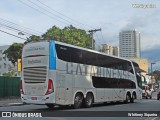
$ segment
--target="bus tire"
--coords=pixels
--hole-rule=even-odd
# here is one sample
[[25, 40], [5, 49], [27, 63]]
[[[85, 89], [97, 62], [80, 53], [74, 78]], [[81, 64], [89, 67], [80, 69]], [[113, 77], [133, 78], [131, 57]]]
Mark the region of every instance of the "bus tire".
[[129, 103], [129, 102], [131, 99], [130, 95], [128, 94], [126, 94], [126, 100], [124, 102], [125, 104]]
[[134, 101], [136, 97], [137, 96], [133, 93], [132, 97], [130, 101], [132, 103], [134, 103]]
[[74, 101], [73, 108], [76, 109], [80, 108], [82, 106], [83, 96], [79, 93], [78, 92], [75, 96]]
[[86, 96], [86, 98], [84, 100], [84, 107], [88, 108], [92, 106], [93, 104], [93, 95], [90, 93], [89, 92]]
[[55, 105], [53, 104], [46, 104], [46, 105], [48, 108], [53, 109]]

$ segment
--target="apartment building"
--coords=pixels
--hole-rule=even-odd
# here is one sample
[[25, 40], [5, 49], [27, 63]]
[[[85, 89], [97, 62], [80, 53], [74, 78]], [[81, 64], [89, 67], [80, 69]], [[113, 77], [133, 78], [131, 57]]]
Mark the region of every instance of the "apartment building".
[[131, 58], [140, 58], [140, 49], [141, 51], [140, 46], [140, 32], [139, 32], [134, 29], [135, 30], [131, 30], [121, 31], [119, 34], [119, 45], [120, 53], [120, 57]]

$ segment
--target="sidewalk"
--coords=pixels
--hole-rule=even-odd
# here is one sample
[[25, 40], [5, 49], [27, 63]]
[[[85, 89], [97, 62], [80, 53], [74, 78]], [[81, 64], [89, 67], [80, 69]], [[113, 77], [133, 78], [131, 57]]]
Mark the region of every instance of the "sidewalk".
[[21, 97], [8, 97], [6, 98], [0, 98], [0, 107], [8, 106], [17, 105], [22, 105], [23, 104], [20, 98]]

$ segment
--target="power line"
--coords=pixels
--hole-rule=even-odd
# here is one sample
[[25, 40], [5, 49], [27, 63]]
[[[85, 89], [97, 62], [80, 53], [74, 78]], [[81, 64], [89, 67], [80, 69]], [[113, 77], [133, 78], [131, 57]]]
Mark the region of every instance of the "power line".
[[[24, 2], [22, 0], [17, 0], [23, 4], [24, 4], [29, 7], [39, 12], [45, 14], [47, 16], [55, 20], [55, 17], [59, 19], [56, 19], [58, 21], [62, 23], [69, 25], [69, 24], [72, 24], [84, 28], [84, 27], [82, 27], [82, 25], [85, 26], [86, 28], [94, 28], [79, 22], [79, 21], [78, 24], [77, 23], [73, 23], [63, 18], [64, 18], [52, 13], [52, 12], [50, 12], [50, 11], [38, 5], [36, 3], [31, 1], [31, 0], [26, 0], [32, 4], [37, 7], [40, 8], [40, 9], [35, 8], [35, 7], [31, 6], [28, 4]], [[58, 12], [57, 11], [42, 3], [42, 2], [39, 1], [38, 2], [48, 8], [52, 9], [53, 10], [56, 11], [58, 13], [64, 16], [63, 14], [60, 13], [60, 12]], [[67, 17], [68, 19], [71, 19], [72, 21], [75, 21], [75, 20], [72, 19], [66, 16], [65, 17]], [[53, 15], [54, 17], [50, 16], [50, 15]], [[49, 13], [50, 15], [47, 14], [46, 13]], [[44, 10], [45, 12], [41, 11]], [[81, 26], [79, 25], [78, 24], [81, 24]], [[61, 20], [59, 20], [60, 18]], [[63, 20], [62, 22], [61, 20]], [[68, 23], [70, 23], [68, 24]], [[64, 22], [65, 21], [65, 22]], [[77, 21], [76, 21], [77, 22]], [[86, 27], [87, 26], [87, 27]]]
[[39, 0], [37, 0], [38, 2], [47, 8], [48, 8], [53, 11], [61, 15], [66, 18], [70, 19], [70, 20], [82, 25], [90, 29], [91, 28], [95, 29], [93, 27], [89, 26], [78, 21], [67, 16], [54, 9], [43, 3]]
[[26, 39], [15, 35], [2, 30], [0, 30], [0, 32], [2, 32], [15, 37], [25, 40], [28, 40]]
[[105, 43], [105, 41], [101, 30], [100, 33], [101, 31], [101, 36], [104, 43]]
[[[30, 1], [32, 0], [26, 0], [29, 2], [33, 5], [37, 7], [38, 7], [38, 8], [36, 8], [32, 6], [31, 7], [28, 3], [21, 1], [23, 0], [17, 0], [20, 2], [23, 4], [24, 4], [29, 7], [49, 17], [50, 17], [50, 18], [55, 20], [55, 17], [56, 15], [56, 18], [59, 18], [57, 19], [56, 20], [60, 22], [68, 25], [68, 23], [74, 24], [69, 21], [59, 16], [54, 14], [48, 10], [44, 8], [39, 5], [38, 5], [34, 2]], [[65, 17], [73, 21], [76, 21], [70, 18], [55, 10], [51, 8], [45, 4], [44, 4], [38, 0], [37, 1], [46, 7], [58, 13], [59, 14], [63, 15], [63, 17]], [[82, 23], [77, 22], [80, 24], [86, 27], [86, 26], [90, 28], [92, 28]], [[59, 20], [60, 19], [64, 20], [63, 21]], [[39, 8], [40, 8], [41, 9], [37, 9]], [[45, 14], [48, 13], [50, 14]], [[42, 11], [43, 10], [45, 11]], [[51, 16], [52, 15], [54, 16]]]
[[8, 29], [13, 30], [24, 33], [26, 36], [26, 34], [30, 36], [30, 35], [34, 35], [27, 32], [14, 28], [0, 23], [0, 25], [5, 27], [6, 28], [10, 28]]
[[26, 1], [28, 1], [39, 8], [42, 9], [50, 14], [51, 14], [56, 17], [67, 22], [73, 24], [71, 22], [65, 19], [64, 19], [61, 17], [55, 14], [54, 14], [46, 9], [40, 6], [33, 2], [29, 0]]
[[43, 34], [41, 32], [34, 30], [30, 28], [25, 27], [20, 25], [7, 20], [0, 18], [0, 22], [6, 25], [6, 24], [11, 27], [13, 27], [19, 29], [23, 29], [22, 32], [23, 30], [33, 32], [35, 35], [35, 33], [38, 34]]
[[[58, 16], [59, 15], [54, 14], [48, 10], [38, 5], [34, 2], [30, 1], [32, 0], [26, 0], [28, 1], [39, 8], [45, 11], [46, 12], [47, 12], [52, 15], [58, 18], [59, 19], [60, 19], [70, 24], [72, 24], [76, 26], [82, 27], [83, 29], [85, 28], [76, 23], [72, 23], [72, 22], [67, 20], [62, 17]], [[41, 1], [40, 3], [42, 4]], [[64, 15], [63, 14], [63, 16], [64, 16]]]
[[27, 6], [45, 15], [54, 20], [56, 20], [64, 24], [67, 24], [68, 26], [68, 23], [62, 21], [57, 19], [57, 18], [54, 17], [49, 15], [42, 11], [29, 5], [26, 3], [20, 0], [18, 0], [18, 1]]

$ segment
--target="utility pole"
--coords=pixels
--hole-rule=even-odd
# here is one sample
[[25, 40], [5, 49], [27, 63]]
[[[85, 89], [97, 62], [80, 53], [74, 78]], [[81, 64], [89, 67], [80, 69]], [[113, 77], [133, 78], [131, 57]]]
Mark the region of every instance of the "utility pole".
[[91, 37], [91, 49], [95, 50], [93, 49], [95, 49], [94, 42], [93, 34], [98, 31], [101, 31], [101, 29], [96, 29], [92, 30], [87, 31], [90, 33]]

